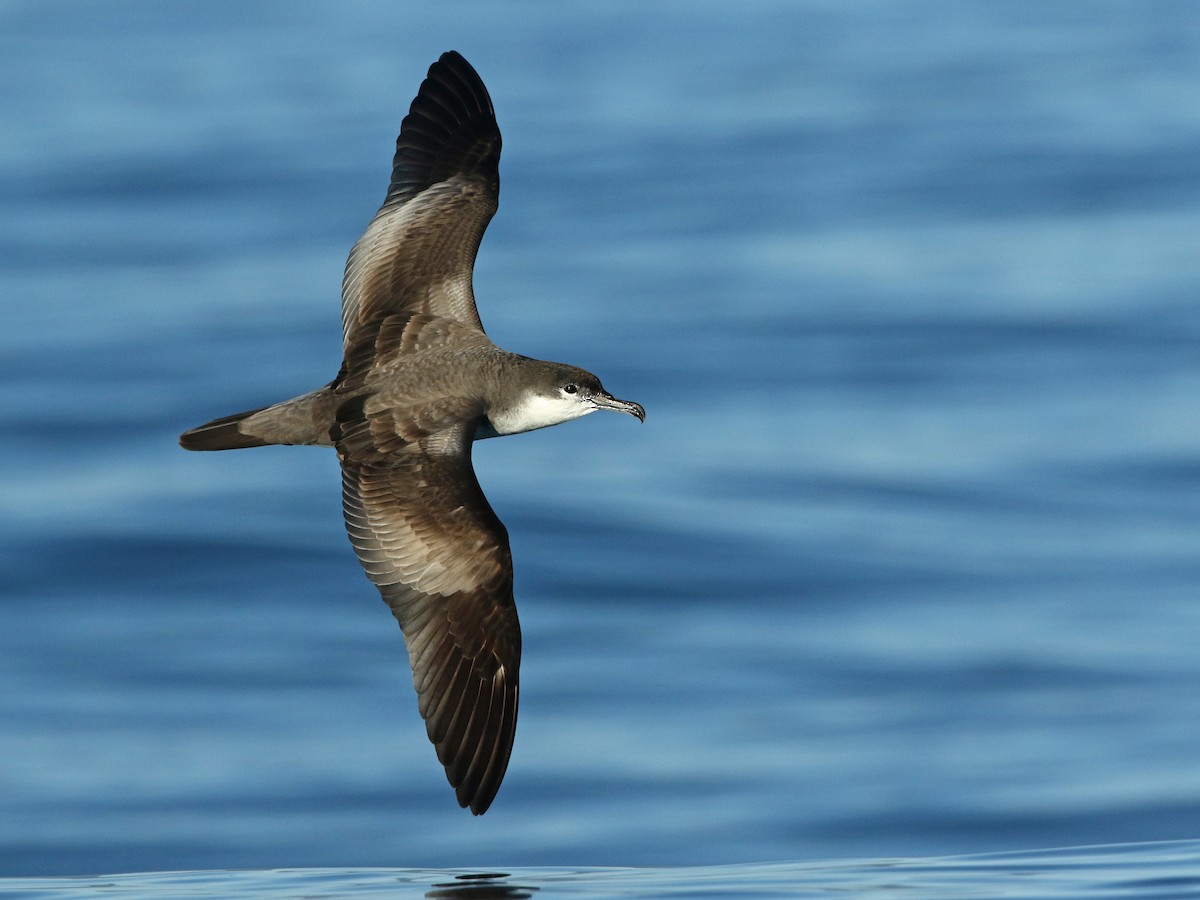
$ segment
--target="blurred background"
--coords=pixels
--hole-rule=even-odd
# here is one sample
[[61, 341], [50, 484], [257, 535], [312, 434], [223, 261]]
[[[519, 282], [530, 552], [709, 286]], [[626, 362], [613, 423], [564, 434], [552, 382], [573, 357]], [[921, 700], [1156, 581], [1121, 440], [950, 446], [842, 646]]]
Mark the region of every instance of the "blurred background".
[[[822, 2], [348, 3], [11, 0], [0, 5], [0, 468], [0, 875], [278, 866], [665, 865], [960, 853], [1200, 837], [1200, 303], [1200, 5], [1184, 2]], [[399, 631], [352, 555], [342, 527], [336, 457], [312, 447], [187, 455], [177, 433], [210, 418], [285, 398], [328, 382], [340, 364], [339, 289], [344, 257], [384, 196], [397, 128], [429, 64], [447, 48], [462, 51], [489, 85], [505, 140], [501, 207], [480, 251], [475, 290], [491, 338], [514, 352], [581, 364], [649, 411], [645, 425], [607, 415], [478, 448], [478, 476], [511, 534], [525, 644], [520, 729], [506, 784], [481, 820], [458, 809], [419, 720]]]

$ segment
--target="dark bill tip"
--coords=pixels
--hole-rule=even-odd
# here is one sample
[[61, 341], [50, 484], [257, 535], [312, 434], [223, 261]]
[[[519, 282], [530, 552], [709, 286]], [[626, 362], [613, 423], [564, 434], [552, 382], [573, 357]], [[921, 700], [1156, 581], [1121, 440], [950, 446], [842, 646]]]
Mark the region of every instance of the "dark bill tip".
[[594, 397], [593, 401], [598, 408], [627, 413], [637, 418], [641, 422], [645, 422], [645, 410], [641, 405], [634, 402], [621, 400], [606, 394]]

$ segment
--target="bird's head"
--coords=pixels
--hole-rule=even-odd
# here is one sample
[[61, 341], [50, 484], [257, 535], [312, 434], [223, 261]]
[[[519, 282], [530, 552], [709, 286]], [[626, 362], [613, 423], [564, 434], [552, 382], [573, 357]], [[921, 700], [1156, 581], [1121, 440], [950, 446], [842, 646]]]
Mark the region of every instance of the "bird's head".
[[530, 360], [520, 370], [521, 391], [510, 409], [490, 411], [489, 419], [498, 434], [511, 434], [551, 426], [601, 410], [627, 413], [644, 422], [645, 412], [640, 404], [615, 398], [604, 389], [599, 379], [590, 372], [571, 365]]

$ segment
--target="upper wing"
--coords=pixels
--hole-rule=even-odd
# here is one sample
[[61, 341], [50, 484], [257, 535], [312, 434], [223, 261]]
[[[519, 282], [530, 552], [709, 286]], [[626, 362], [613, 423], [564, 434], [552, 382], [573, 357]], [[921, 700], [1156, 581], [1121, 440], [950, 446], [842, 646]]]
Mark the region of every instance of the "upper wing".
[[505, 774], [515, 735], [521, 638], [512, 590], [512, 565], [506, 529], [495, 515], [479, 487], [469, 460], [473, 423], [438, 433], [384, 453], [363, 452], [371, 428], [359, 405], [339, 415], [339, 451], [343, 468], [343, 504], [348, 533], [361, 563], [398, 620], [405, 636], [422, 718], [460, 804], [481, 815], [490, 805]]
[[371, 328], [383, 315], [423, 313], [454, 319], [482, 330], [472, 291], [472, 269], [482, 235], [498, 204], [501, 139], [488, 92], [474, 69], [458, 53], [448, 51], [432, 66], [401, 126], [390, 186], [384, 203], [348, 257], [342, 291], [344, 339], [348, 347], [359, 328]]

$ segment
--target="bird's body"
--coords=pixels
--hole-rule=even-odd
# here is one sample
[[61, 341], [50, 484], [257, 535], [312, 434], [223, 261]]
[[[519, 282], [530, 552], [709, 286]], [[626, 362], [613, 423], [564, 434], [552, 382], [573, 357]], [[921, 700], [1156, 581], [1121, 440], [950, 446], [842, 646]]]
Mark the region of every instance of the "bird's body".
[[479, 815], [487, 809], [500, 785], [511, 752], [517, 714], [520, 631], [512, 593], [512, 564], [506, 531], [481, 492], [470, 461], [474, 441], [546, 427], [605, 408], [645, 419], [641, 406], [609, 396], [595, 376], [577, 367], [531, 359], [499, 349], [485, 334], [474, 304], [471, 275], [478, 244], [498, 202], [500, 137], [487, 91], [473, 69], [456, 53], [446, 53], [431, 68], [402, 126], [387, 198], [348, 258], [343, 286], [344, 361], [337, 376], [328, 386], [279, 404], [218, 419], [182, 434], [181, 445], [191, 450], [216, 450], [279, 444], [334, 446], [343, 470], [343, 506], [349, 537], [365, 570], [391, 608], [404, 633], [422, 717], [460, 803]]

